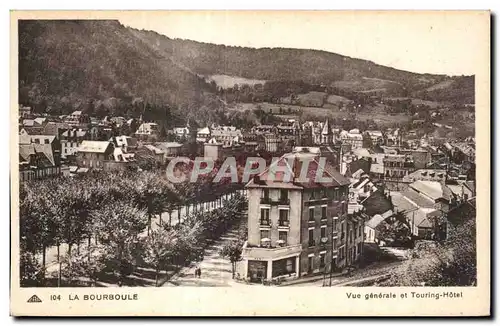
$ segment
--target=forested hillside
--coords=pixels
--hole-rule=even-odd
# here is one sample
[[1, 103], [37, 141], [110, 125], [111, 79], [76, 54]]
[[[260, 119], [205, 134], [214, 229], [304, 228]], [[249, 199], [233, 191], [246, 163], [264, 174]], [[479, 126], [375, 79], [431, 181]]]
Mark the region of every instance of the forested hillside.
[[[369, 61], [356, 59], [318, 50], [272, 48], [258, 49], [209, 44], [186, 40], [172, 39], [152, 31], [141, 31], [125, 27], [117, 21], [19, 21], [19, 103], [34, 107], [35, 111], [63, 114], [76, 109], [82, 109], [101, 114], [136, 116], [144, 112], [148, 103], [154, 119], [161, 119], [171, 113], [184, 117], [198, 117], [207, 112], [220, 112], [229, 96], [232, 101], [261, 102], [272, 102], [314, 91], [343, 96], [352, 99], [369, 96], [374, 92], [381, 93], [385, 96], [401, 96], [463, 104], [474, 104], [474, 78], [411, 73], [379, 65]], [[233, 89], [227, 91], [216, 83], [223, 75], [234, 76], [234, 80], [255, 80], [253, 87], [243, 93]]]
[[167, 57], [153, 50], [116, 21], [19, 21], [19, 103], [33, 105], [35, 109], [44, 110], [48, 106], [53, 113], [66, 113], [73, 109], [91, 106], [121, 111], [135, 109], [141, 111], [143, 102], [174, 106], [201, 105], [205, 99], [203, 95], [205, 84], [199, 77], [180, 68]]

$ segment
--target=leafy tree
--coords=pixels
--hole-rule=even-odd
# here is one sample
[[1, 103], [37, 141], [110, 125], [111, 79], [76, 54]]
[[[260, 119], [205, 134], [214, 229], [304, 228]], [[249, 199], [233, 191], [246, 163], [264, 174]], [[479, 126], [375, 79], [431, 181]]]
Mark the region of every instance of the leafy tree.
[[170, 264], [175, 252], [176, 246], [178, 239], [176, 233], [173, 231], [160, 228], [159, 229], [152, 231], [150, 235], [145, 238], [144, 247], [144, 259], [146, 263], [154, 267], [155, 271], [155, 285], [159, 286], [159, 274], [160, 270], [164, 269]]
[[65, 258], [67, 264], [63, 272], [66, 277], [70, 280], [79, 279], [77, 278], [85, 277], [89, 279], [91, 286], [96, 286], [98, 279], [103, 276], [107, 265], [107, 258], [106, 248], [102, 245], [91, 245], [87, 247], [85, 252], [81, 252]]
[[134, 182], [135, 186], [134, 190], [135, 192], [135, 201], [140, 208], [146, 211], [148, 219], [148, 235], [151, 230], [151, 223], [153, 215], [159, 215], [164, 212], [165, 202], [165, 192], [163, 191], [164, 187], [162, 183], [164, 181], [158, 177], [158, 176], [151, 172], [140, 173], [140, 177]]
[[42, 267], [38, 262], [36, 258], [32, 253], [27, 251], [21, 250], [20, 261], [20, 285], [24, 287], [35, 286], [39, 286], [41, 279]]
[[99, 242], [105, 245], [108, 257], [108, 268], [112, 270], [119, 278], [119, 285], [121, 286], [125, 278], [131, 271], [130, 267], [133, 265], [133, 254], [139, 241], [139, 235], [147, 225], [146, 212], [141, 210], [127, 202], [119, 201], [103, 207], [94, 213], [95, 217], [95, 222]]
[[242, 260], [242, 245], [241, 241], [232, 241], [230, 242], [225, 244], [221, 249], [219, 253], [223, 258], [226, 258], [230, 260], [232, 268], [232, 278], [234, 279], [235, 275], [236, 263], [241, 260]]

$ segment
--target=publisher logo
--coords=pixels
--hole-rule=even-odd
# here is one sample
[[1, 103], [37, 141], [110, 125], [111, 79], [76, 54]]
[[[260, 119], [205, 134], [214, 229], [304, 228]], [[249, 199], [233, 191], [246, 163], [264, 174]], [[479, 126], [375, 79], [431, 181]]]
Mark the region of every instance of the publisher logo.
[[37, 295], [33, 295], [33, 296], [29, 298], [27, 302], [30, 303], [41, 303], [42, 301]]

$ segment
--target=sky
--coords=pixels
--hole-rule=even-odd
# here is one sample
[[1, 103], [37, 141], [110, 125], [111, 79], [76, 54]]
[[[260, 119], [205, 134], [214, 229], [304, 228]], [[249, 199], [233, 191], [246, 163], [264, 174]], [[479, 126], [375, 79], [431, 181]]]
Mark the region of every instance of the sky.
[[357, 58], [369, 60], [379, 64], [413, 72], [455, 75], [469, 75], [476, 74], [477, 67], [484, 55], [475, 50], [484, 48], [484, 42], [489, 42], [489, 26], [484, 14], [467, 12], [435, 12], [431, 13], [417, 12], [366, 12], [285, 11], [277, 12], [263, 11], [259, 12], [241, 11], [237, 12], [225, 11], [175, 11], [165, 12], [149, 11], [121, 13], [119, 19], [122, 24], [140, 29], [152, 30], [172, 38], [180, 38], [210, 43], [254, 47], [279, 47], [302, 48], [323, 50]]

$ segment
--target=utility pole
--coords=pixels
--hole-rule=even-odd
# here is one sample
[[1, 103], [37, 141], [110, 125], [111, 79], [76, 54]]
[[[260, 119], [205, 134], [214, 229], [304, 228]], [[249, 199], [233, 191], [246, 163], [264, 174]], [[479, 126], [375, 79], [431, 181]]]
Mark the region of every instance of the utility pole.
[[334, 231], [332, 227], [331, 242], [331, 261], [329, 283], [330, 288], [332, 285], [332, 281], [334, 265], [334, 258], [333, 260], [334, 252], [334, 235], [335, 229]]

